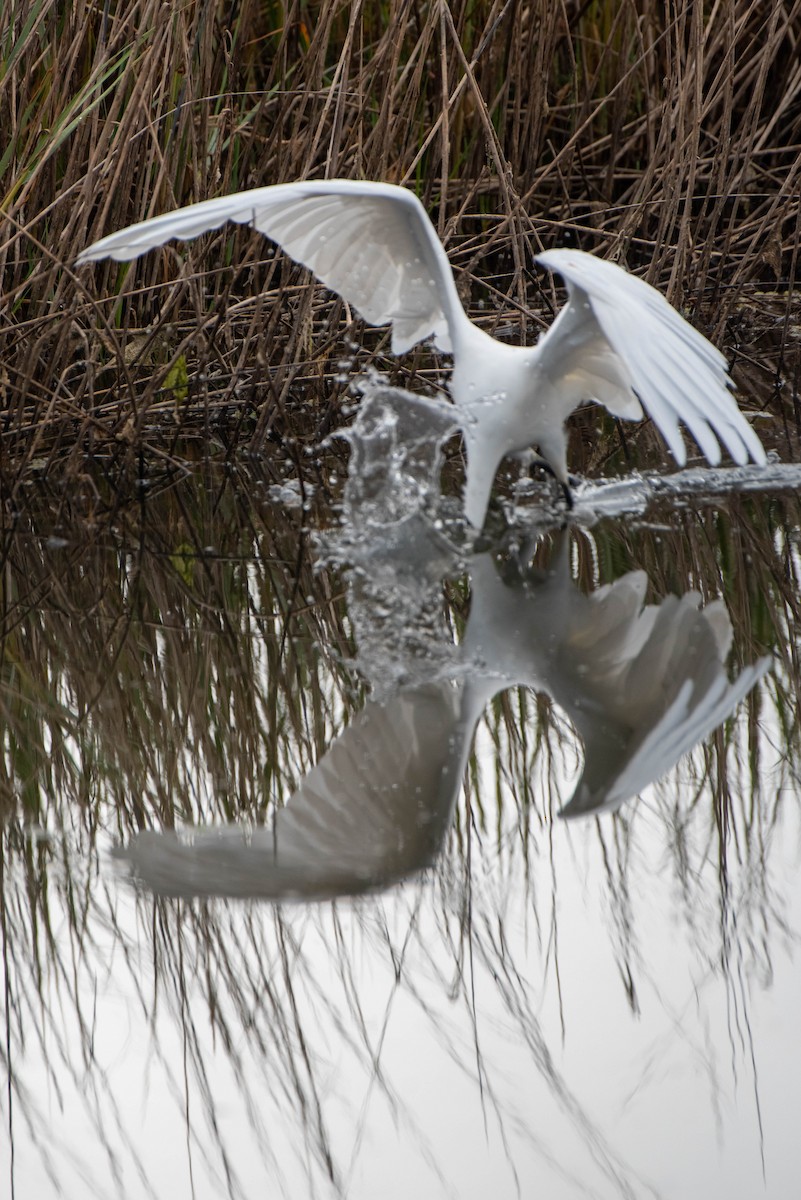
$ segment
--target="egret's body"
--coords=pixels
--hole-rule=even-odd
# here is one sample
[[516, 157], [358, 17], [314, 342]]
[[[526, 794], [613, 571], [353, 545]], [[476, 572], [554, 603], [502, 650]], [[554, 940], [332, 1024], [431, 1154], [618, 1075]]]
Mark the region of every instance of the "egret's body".
[[463, 350], [454, 353], [454, 366], [449, 385], [451, 393], [460, 410], [467, 462], [465, 494], [465, 514], [474, 526], [481, 527], [498, 465], [505, 456], [518, 454], [535, 447], [563, 486], [567, 484], [566, 439], [564, 423], [577, 404], [565, 393], [559, 393], [540, 367], [538, 347], [523, 348], [501, 343], [472, 326], [470, 339], [465, 339]]
[[565, 420], [579, 404], [592, 400], [603, 404], [616, 416], [637, 421], [646, 409], [662, 432], [676, 461], [683, 466], [687, 455], [678, 423], [685, 423], [709, 462], [719, 463], [722, 443], [737, 463], [766, 461], [763, 446], [731, 396], [725, 358], [651, 287], [615, 265], [575, 250], [556, 250], [540, 255], [538, 261], [565, 277], [570, 298], [549, 331], [531, 348], [507, 346], [488, 336], [469, 320], [461, 304], [446, 253], [422, 205], [409, 190], [382, 183], [330, 180], [267, 187], [207, 201], [151, 219], [99, 240], [80, 255], [79, 263], [109, 257], [125, 262], [173, 238], [192, 238], [232, 220], [263, 232], [347, 301], [372, 325], [392, 324], [392, 349], [397, 354], [430, 337], [441, 351], [453, 354], [453, 372], [449, 385], [465, 440], [467, 459], [465, 512], [472, 525], [481, 526], [496, 471], [503, 456], [536, 447], [557, 478], [567, 486]]

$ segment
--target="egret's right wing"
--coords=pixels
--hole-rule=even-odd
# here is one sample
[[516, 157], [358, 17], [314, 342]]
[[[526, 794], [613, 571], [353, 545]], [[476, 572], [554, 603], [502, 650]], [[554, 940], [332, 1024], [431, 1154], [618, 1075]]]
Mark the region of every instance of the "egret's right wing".
[[549, 332], [539, 342], [541, 364], [557, 386], [584, 389], [583, 399], [597, 399], [618, 416], [635, 418], [641, 415], [639, 401], [653, 419], [680, 465], [686, 463], [686, 451], [678, 423], [683, 421], [712, 465], [720, 461], [720, 441], [738, 464], [767, 461], [763, 446], [733, 399], [725, 358], [650, 285], [614, 264], [579, 251], [561, 249], [542, 254], [536, 260], [565, 278], [570, 299]]
[[410, 190], [388, 184], [342, 180], [324, 180], [270, 186], [204, 201], [139, 223], [104, 238], [85, 249], [76, 261], [80, 264], [108, 257], [126, 262], [174, 238], [191, 239], [230, 221], [250, 226], [266, 235], [298, 262], [310, 269], [326, 286], [346, 299], [368, 323], [375, 325], [392, 324], [392, 351], [402, 353], [418, 342], [432, 336], [439, 348], [450, 352], [455, 327], [468, 320], [458, 298], [448, 258], [422, 204]]

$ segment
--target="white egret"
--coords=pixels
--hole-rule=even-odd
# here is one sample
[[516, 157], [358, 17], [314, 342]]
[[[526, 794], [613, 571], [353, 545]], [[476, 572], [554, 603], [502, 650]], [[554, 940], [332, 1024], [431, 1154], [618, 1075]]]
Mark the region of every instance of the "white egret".
[[500, 344], [469, 320], [460, 301], [447, 255], [421, 203], [409, 190], [386, 183], [328, 180], [269, 186], [205, 201], [133, 225], [96, 242], [80, 254], [78, 264], [109, 257], [126, 262], [174, 238], [190, 239], [231, 221], [258, 229], [350, 303], [370, 325], [392, 325], [392, 350], [399, 355], [427, 338], [454, 358], [449, 388], [458, 410], [467, 456], [465, 514], [473, 526], [481, 527], [497, 468], [504, 456], [536, 448], [569, 495], [564, 421], [584, 401], [603, 403], [616, 417], [639, 420], [646, 411], [658, 426], [679, 466], [687, 461], [680, 423], [685, 424], [710, 464], [719, 463], [722, 443], [737, 464], [766, 462], [764, 448], [732, 397], [725, 358], [652, 287], [616, 265], [576, 250], [551, 250], [536, 260], [565, 279], [569, 299], [549, 331], [532, 348]]

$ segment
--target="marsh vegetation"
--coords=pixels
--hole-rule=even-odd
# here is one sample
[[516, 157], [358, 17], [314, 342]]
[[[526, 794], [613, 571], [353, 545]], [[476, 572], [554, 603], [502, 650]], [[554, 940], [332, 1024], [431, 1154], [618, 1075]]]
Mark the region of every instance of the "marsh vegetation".
[[[4, 479], [14, 481], [30, 465], [105, 448], [119, 465], [141, 448], [162, 459], [182, 435], [215, 433], [225, 448], [257, 450], [298, 434], [311, 445], [340, 418], [342, 330], [363, 349], [355, 360], [396, 371], [381, 334], [350, 324], [348, 314], [259, 238], [229, 231], [124, 267], [108, 263], [78, 276], [70, 269], [79, 251], [99, 236], [146, 216], [227, 191], [311, 176], [372, 177], [413, 186], [437, 222], [472, 312], [490, 331], [532, 341], [553, 311], [555, 295], [531, 269], [533, 252], [565, 243], [615, 257], [660, 286], [730, 357], [750, 407], [767, 414], [758, 431], [790, 458], [797, 429], [797, 318], [794, 282], [799, 205], [800, 82], [797, 70], [798, 6], [739, 3], [709, 12], [700, 2], [682, 6], [665, 22], [663, 6], [624, 3], [557, 6], [483, 0], [470, 4], [202, 3], [174, 7], [150, 0], [101, 6], [36, 1], [3, 9], [0, 115], [8, 137], [0, 164]], [[621, 441], [612, 427], [598, 441], [592, 416], [572, 450], [576, 469], [597, 469]], [[402, 375], [435, 383], [440, 364], [418, 351]], [[649, 436], [627, 430], [627, 446]]]

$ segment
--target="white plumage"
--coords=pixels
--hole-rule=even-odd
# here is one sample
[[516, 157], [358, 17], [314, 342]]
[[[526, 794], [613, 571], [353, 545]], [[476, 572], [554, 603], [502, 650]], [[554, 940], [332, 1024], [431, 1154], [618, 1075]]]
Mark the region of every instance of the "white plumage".
[[458, 297], [450, 264], [435, 230], [418, 199], [407, 189], [381, 183], [334, 180], [296, 183], [256, 189], [203, 202], [139, 223], [96, 242], [79, 256], [78, 264], [109, 257], [125, 262], [174, 238], [189, 239], [232, 221], [258, 229], [350, 303], [371, 325], [392, 325], [392, 350], [399, 355], [427, 337], [454, 358], [449, 390], [458, 409], [467, 455], [465, 514], [473, 526], [481, 527], [496, 471], [503, 456], [535, 448], [567, 488], [565, 420], [579, 404], [593, 399], [621, 418], [638, 420], [646, 411], [663, 434], [676, 461], [683, 466], [687, 455], [679, 424], [685, 424], [710, 464], [719, 463], [723, 445], [737, 464], [766, 462], [764, 448], [732, 397], [725, 358], [674, 310], [660, 293], [620, 267], [576, 250], [552, 250], [537, 257], [539, 262], [565, 279], [569, 298], [550, 330], [532, 348], [508, 346], [490, 337], [469, 320]]

